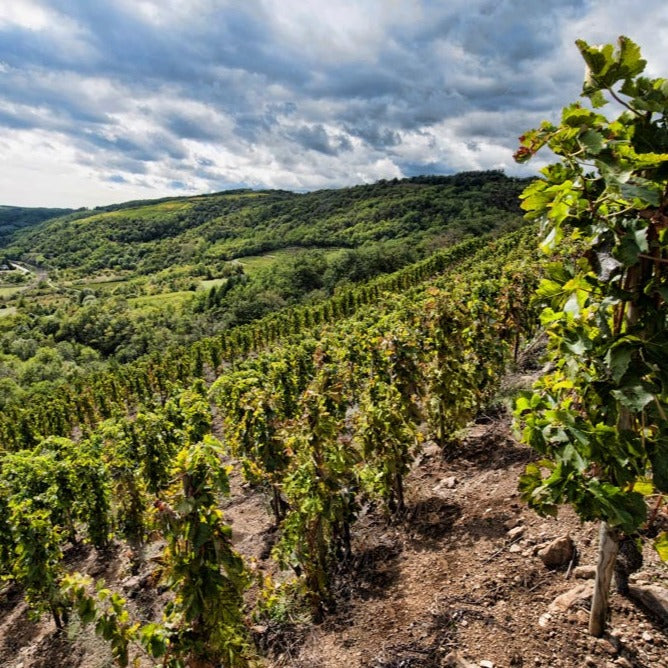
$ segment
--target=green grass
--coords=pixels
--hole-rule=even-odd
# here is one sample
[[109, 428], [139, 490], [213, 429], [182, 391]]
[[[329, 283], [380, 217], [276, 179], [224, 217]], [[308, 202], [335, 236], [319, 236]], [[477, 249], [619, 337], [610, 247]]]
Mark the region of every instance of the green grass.
[[151, 204], [134, 208], [122, 209], [91, 215], [76, 221], [78, 225], [84, 225], [102, 220], [112, 220], [116, 218], [126, 218], [131, 217], [135, 219], [139, 219], [147, 217], [153, 217], [161, 213], [169, 213], [177, 211], [183, 211], [192, 208], [192, 202], [185, 200], [179, 200], [175, 201], [169, 201], [156, 204]]
[[279, 260], [281, 258], [296, 254], [296, 252], [288, 249], [284, 249], [261, 255], [249, 256], [241, 257], [236, 260], [243, 266], [245, 273], [250, 274], [258, 270], [269, 267]]
[[180, 291], [178, 292], [165, 293], [159, 294], [142, 296], [128, 299], [128, 303], [135, 308], [153, 308], [157, 309], [168, 306], [172, 306], [179, 307], [192, 298], [194, 294], [192, 291]]
[[117, 287], [122, 285], [126, 285], [129, 281], [125, 279], [116, 280], [104, 281], [86, 284], [88, 285], [85, 286], [93, 290], [98, 289], [109, 291]]
[[227, 280], [227, 278], [218, 278], [212, 279], [204, 280], [200, 282], [200, 289], [207, 290], [214, 286], [218, 286], [224, 284]]
[[0, 286], [0, 297], [10, 297], [20, 292], [25, 289], [25, 285], [21, 286]]
[[[308, 249], [300, 247], [289, 247], [272, 251], [264, 254], [240, 257], [235, 259], [243, 266], [245, 274], [251, 274], [256, 271], [270, 267], [277, 262], [288, 257], [292, 257], [302, 253], [308, 252], [315, 249]], [[343, 250], [342, 248], [331, 248], [324, 251], [326, 258], [330, 259]]]

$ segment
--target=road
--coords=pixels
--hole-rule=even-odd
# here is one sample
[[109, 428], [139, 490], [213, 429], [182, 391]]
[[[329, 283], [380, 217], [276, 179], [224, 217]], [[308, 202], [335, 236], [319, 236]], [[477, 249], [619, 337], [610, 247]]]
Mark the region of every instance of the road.
[[[43, 281], [52, 288], [57, 287], [49, 279], [48, 272], [43, 268], [24, 262], [8, 261], [9, 266], [26, 274], [36, 275], [37, 283]], [[27, 288], [33, 286], [25, 286]]]

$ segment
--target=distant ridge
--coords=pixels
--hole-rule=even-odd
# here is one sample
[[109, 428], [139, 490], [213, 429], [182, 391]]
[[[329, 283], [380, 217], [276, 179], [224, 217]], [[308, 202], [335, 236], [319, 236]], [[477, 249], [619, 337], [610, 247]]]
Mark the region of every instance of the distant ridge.
[[74, 209], [34, 207], [23, 207], [4, 205], [0, 205], [0, 246], [5, 245], [5, 243], [13, 234], [19, 230], [31, 227], [49, 219], [54, 218], [72, 213]]
[[370, 243], [409, 240], [411, 244], [437, 244], [445, 237], [448, 244], [465, 236], [482, 234], [520, 220], [518, 196], [525, 184], [525, 180], [506, 176], [499, 170], [385, 180], [343, 188], [298, 193], [281, 190], [238, 189], [208, 194], [134, 201], [89, 209], [70, 210], [52, 220], [58, 210], [43, 209], [42, 220], [34, 219], [11, 232], [0, 245], [9, 256], [31, 260], [84, 275], [104, 270], [129, 270], [145, 274], [180, 265], [217, 262], [291, 247], [312, 248], [357, 248]]

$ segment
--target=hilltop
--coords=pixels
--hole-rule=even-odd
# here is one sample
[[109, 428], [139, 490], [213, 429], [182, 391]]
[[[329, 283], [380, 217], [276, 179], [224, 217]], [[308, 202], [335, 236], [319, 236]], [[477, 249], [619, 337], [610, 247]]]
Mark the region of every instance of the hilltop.
[[236, 190], [200, 196], [132, 202], [76, 212], [17, 231], [4, 243], [6, 255], [47, 264], [72, 276], [90, 275], [103, 270], [124, 271], [145, 275], [179, 265], [216, 264], [223, 261], [290, 247], [311, 248], [355, 248], [372, 243], [407, 240], [416, 247], [449, 243], [468, 234], [482, 234], [517, 219], [519, 212], [517, 197], [526, 181], [491, 171], [378, 182], [374, 184], [305, 193], [265, 190]]
[[43, 221], [62, 216], [72, 213], [73, 209], [29, 207], [23, 207], [0, 205], [0, 249], [6, 244], [10, 242], [11, 238], [20, 230], [32, 227], [37, 225]]

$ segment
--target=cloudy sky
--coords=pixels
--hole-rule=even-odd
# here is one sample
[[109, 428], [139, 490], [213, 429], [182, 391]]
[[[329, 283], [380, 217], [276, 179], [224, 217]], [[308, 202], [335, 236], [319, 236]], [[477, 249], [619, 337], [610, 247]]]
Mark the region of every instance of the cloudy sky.
[[611, 42], [624, 33], [641, 44], [652, 76], [668, 76], [668, 3], [664, 0], [417, 0], [0, 0], [0, 204], [35, 206], [92, 206], [131, 199], [214, 191], [243, 186], [309, 190], [419, 174], [497, 168], [516, 175], [537, 169], [538, 163], [520, 169], [511, 161], [518, 134], [546, 118], [556, 118], [560, 107], [579, 96], [583, 66], [573, 42], [579, 36], [593, 43]]

